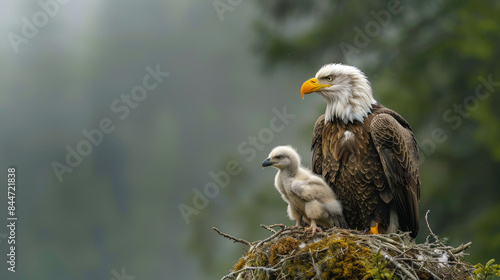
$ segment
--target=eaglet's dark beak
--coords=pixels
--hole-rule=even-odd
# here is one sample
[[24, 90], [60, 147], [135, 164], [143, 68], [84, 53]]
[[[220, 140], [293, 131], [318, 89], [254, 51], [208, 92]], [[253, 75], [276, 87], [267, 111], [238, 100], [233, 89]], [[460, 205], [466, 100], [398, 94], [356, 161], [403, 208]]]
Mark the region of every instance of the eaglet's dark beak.
[[272, 162], [270, 158], [265, 159], [262, 163], [262, 167], [265, 167], [270, 166], [274, 164], [274, 162]]

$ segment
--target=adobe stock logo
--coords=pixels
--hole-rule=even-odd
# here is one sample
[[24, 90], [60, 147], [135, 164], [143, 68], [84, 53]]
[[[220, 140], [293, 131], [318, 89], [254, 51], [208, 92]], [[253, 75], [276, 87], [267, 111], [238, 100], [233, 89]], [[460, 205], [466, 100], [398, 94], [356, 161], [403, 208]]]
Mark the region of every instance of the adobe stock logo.
[[399, 14], [404, 8], [399, 0], [390, 0], [387, 4], [387, 9], [376, 12], [373, 10], [370, 11], [370, 14], [373, 19], [367, 22], [364, 27], [364, 31], [356, 25], [353, 29], [355, 33], [353, 40], [353, 45], [342, 41], [339, 45], [339, 47], [347, 61], [350, 61], [352, 56], [360, 54], [362, 49], [366, 48], [371, 43], [372, 38], [376, 37], [381, 33], [383, 28], [387, 27], [390, 23], [393, 16]]
[[47, 1], [41, 0], [37, 2], [40, 7], [42, 9], [34, 13], [30, 19], [25, 16], [21, 18], [22, 25], [19, 34], [14, 32], [10, 32], [6, 35], [12, 47], [12, 48], [16, 54], [19, 53], [19, 48], [21, 44], [27, 44], [29, 40], [35, 37], [38, 33], [40, 28], [44, 27], [49, 23], [49, 18], [53, 18], [59, 14], [61, 7], [60, 5], [64, 5], [68, 4], [71, 0], [49, 0]]
[[[473, 93], [470, 94], [458, 103], [454, 103], [453, 106], [444, 111], [442, 116], [444, 122], [448, 124], [452, 130], [456, 130], [461, 127], [465, 119], [471, 118], [472, 113], [479, 109], [481, 100], [482, 102], [490, 98], [493, 93], [498, 89], [495, 88], [500, 87], [500, 82], [494, 81], [491, 73], [486, 78], [481, 75], [477, 76], [478, 83]], [[421, 141], [418, 141], [419, 150], [420, 150], [419, 164], [422, 164], [426, 158], [434, 154], [437, 149], [437, 144], [441, 144], [445, 142], [449, 139], [448, 134], [443, 127], [436, 127], [431, 131], [431, 136], [426, 138]]]
[[[116, 127], [112, 119], [104, 116], [98, 123], [98, 127], [88, 130], [84, 128], [81, 132], [85, 139], [80, 140], [75, 146], [65, 145], [66, 154], [64, 163], [54, 161], [50, 164], [59, 181], [62, 182], [64, 173], [72, 173], [82, 162], [84, 157], [88, 156], [93, 152], [93, 147], [97, 147], [103, 142], [105, 134], [108, 134], [114, 131]], [[130, 115], [132, 110], [137, 108], [141, 102], [145, 100], [153, 90], [157, 88], [170, 73], [161, 71], [159, 63], [154, 70], [151, 66], [144, 67], [147, 73], [143, 78], [141, 84], [136, 86], [131, 89], [130, 93], [125, 93], [111, 102], [110, 109], [116, 116], [119, 120], [123, 121]]]
[[[216, 172], [210, 171], [208, 175], [212, 178], [210, 181], [202, 187], [196, 187], [192, 189], [193, 194], [191, 198], [191, 203], [180, 203], [178, 207], [183, 218], [187, 224], [190, 224], [193, 215], [198, 215], [210, 204], [210, 199], [214, 199], [219, 195], [220, 191], [228, 186], [232, 177], [239, 175], [244, 170], [239, 161], [232, 159], [225, 164], [225, 168]], [[237, 147], [238, 153], [242, 156], [246, 156], [246, 161], [251, 162], [256, 158], [257, 152], [265, 149], [267, 144], [269, 144], [274, 140], [275, 135], [283, 131], [290, 124], [292, 120], [296, 118], [296, 115], [288, 113], [286, 105], [281, 111], [276, 108], [271, 109], [274, 115], [269, 121], [268, 126], [260, 129], [256, 134], [248, 136], [247, 140], [241, 142]]]
[[212, 3], [215, 10], [221, 22], [225, 21], [224, 20], [224, 13], [229, 12], [233, 12], [235, 9], [237, 7], [243, 3], [243, 0], [223, 0], [225, 1], [219, 0], [214, 0]]

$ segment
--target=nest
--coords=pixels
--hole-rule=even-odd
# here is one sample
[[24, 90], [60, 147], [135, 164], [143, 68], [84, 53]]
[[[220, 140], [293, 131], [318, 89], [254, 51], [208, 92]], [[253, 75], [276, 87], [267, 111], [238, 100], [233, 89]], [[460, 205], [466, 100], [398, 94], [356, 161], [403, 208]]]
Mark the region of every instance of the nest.
[[378, 279], [474, 279], [474, 266], [462, 259], [467, 254], [463, 251], [470, 246], [470, 242], [455, 248], [447, 245], [429, 229], [431, 234], [423, 244], [417, 244], [409, 237], [409, 233], [401, 233], [370, 235], [354, 230], [334, 228], [313, 235], [303, 228], [287, 227], [282, 224], [268, 226], [260, 225], [273, 233], [267, 238], [260, 241], [251, 242], [228, 235], [215, 228], [219, 234], [234, 241], [248, 245], [249, 249], [234, 266], [234, 270], [221, 279]]

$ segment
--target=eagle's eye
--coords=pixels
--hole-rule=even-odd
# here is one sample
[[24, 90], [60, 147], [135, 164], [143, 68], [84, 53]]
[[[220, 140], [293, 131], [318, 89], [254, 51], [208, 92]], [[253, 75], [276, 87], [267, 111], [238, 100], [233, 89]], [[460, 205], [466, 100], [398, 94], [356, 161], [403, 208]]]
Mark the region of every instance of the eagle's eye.
[[329, 75], [331, 76], [326, 77], [327, 81], [332, 82], [335, 78], [335, 76], [333, 75]]

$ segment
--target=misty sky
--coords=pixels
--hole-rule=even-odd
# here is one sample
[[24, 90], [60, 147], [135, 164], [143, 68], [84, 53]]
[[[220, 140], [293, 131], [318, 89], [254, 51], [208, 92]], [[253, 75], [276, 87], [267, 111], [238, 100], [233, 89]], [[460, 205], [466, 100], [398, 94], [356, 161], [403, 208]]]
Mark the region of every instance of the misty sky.
[[[305, 158], [309, 158], [309, 143], [297, 140], [306, 127], [313, 124], [323, 103], [321, 98], [301, 99], [299, 93], [301, 83], [314, 75], [316, 69], [283, 68], [264, 72], [261, 57], [251, 48], [255, 37], [253, 23], [262, 16], [252, 2], [244, 2], [223, 14], [223, 22], [211, 2], [173, 1], [90, 1], [60, 3], [46, 24], [38, 28], [33, 37], [14, 47], [8, 34], [23, 36], [24, 17], [32, 23], [34, 15], [44, 10], [35, 1], [3, 2], [0, 6], [0, 62], [2, 66], [0, 105], [0, 154], [2, 179], [9, 165], [18, 169], [17, 214], [19, 218], [17, 230], [17, 273], [0, 270], [1, 279], [112, 279], [122, 268], [139, 279], [206, 279], [196, 252], [189, 251], [189, 238], [199, 220], [186, 224], [179, 210], [180, 203], [192, 205], [193, 188], [201, 189], [213, 180], [208, 173], [221, 171], [230, 160], [237, 162], [242, 170], [221, 193], [242, 187], [235, 183], [243, 177], [248, 192], [266, 182], [271, 188], [274, 172], [261, 170], [260, 163], [275, 145], [293, 144]], [[238, 146], [259, 134], [276, 115], [273, 110], [283, 111], [284, 106], [296, 118], [255, 149], [244, 145], [245, 150], [254, 149], [256, 154], [238, 152]], [[98, 129], [105, 118], [114, 127], [79, 161], [71, 157], [76, 167], [67, 164], [69, 150], [77, 151], [79, 144], [88, 140], [82, 132]], [[124, 101], [149, 73], [146, 66], [170, 73], [133, 108]], [[210, 218], [230, 231], [246, 218], [233, 219], [233, 224], [224, 224], [227, 214], [217, 214], [206, 208], [199, 216]], [[230, 213], [237, 202], [218, 197], [209, 203], [223, 203], [222, 209]], [[0, 239], [0, 260], [6, 261], [6, 239]], [[60, 180], [54, 170], [54, 162], [66, 166]], [[112, 108], [112, 104], [129, 107], [126, 116]], [[232, 245], [222, 239], [214, 249], [222, 251]], [[0, 209], [6, 209], [6, 197], [1, 195]], [[203, 234], [215, 234], [207, 226]], [[2, 221], [6, 218], [5, 210], [1, 212]]]

